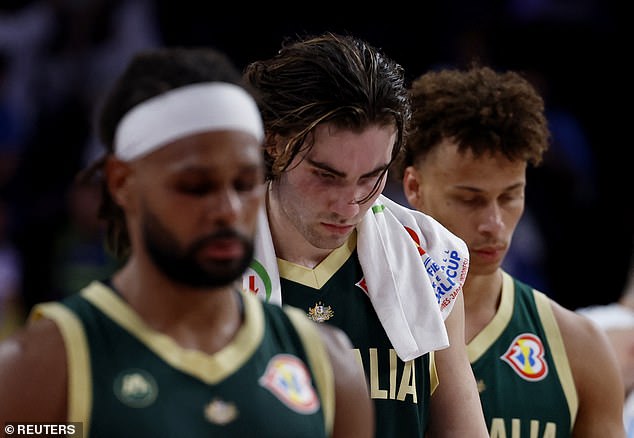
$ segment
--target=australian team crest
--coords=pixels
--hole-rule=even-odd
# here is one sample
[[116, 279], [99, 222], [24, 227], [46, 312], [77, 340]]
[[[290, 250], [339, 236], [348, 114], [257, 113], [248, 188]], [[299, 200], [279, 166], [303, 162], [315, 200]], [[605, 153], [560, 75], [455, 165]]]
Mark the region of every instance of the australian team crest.
[[236, 405], [233, 403], [224, 401], [215, 397], [212, 401], [205, 406], [204, 411], [205, 418], [212, 423], [220, 425], [225, 425], [235, 420], [238, 416], [238, 411]]
[[334, 316], [334, 312], [330, 306], [324, 306], [321, 301], [316, 303], [314, 307], [309, 308], [309, 312], [306, 314], [309, 318], [316, 322], [324, 322], [328, 320]]
[[545, 353], [543, 344], [540, 338], [534, 334], [530, 333], [524, 333], [515, 338], [507, 350], [500, 358], [511, 366], [511, 367], [519, 376], [528, 381], [539, 381], [545, 378], [548, 373], [548, 365], [544, 358]]

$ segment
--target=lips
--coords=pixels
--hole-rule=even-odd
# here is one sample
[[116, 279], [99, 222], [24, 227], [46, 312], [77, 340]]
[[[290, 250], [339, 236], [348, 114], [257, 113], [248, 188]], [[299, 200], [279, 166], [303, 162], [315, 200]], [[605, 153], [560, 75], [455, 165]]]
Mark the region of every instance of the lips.
[[200, 254], [206, 258], [227, 259], [241, 258], [244, 253], [244, 247], [242, 243], [239, 239], [232, 239], [228, 238], [226, 239], [215, 239], [209, 242], [200, 249]]
[[480, 258], [489, 261], [495, 261], [500, 260], [503, 256], [505, 251], [505, 247], [485, 247], [481, 248], [475, 249], [471, 251], [473, 255], [477, 255]]
[[323, 226], [329, 231], [336, 234], [343, 235], [349, 234], [354, 229], [354, 225], [338, 225], [334, 224], [322, 223]]

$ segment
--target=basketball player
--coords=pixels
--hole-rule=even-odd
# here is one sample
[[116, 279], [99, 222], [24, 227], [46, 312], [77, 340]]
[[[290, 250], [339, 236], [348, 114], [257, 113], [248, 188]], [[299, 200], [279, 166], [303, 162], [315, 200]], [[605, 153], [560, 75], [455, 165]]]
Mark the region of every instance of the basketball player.
[[498, 73], [489, 68], [475, 66], [467, 71], [445, 70], [423, 74], [412, 83], [411, 92], [413, 117], [404, 159], [403, 184], [405, 195], [411, 205], [438, 220], [468, 244], [471, 262], [464, 288], [466, 338], [469, 357], [477, 381], [484, 412], [491, 437], [623, 437], [623, 388], [614, 357], [604, 336], [588, 321], [502, 270], [501, 265], [523, 211], [527, 164], [539, 164], [548, 145], [549, 136], [543, 100], [529, 82], [515, 72]]
[[328, 33], [287, 42], [274, 57], [249, 64], [244, 75], [261, 96], [265, 134], [265, 153], [267, 188], [265, 208], [261, 209], [254, 263], [244, 276], [244, 285], [266, 301], [297, 306], [312, 320], [342, 328], [351, 340], [367, 378], [376, 413], [376, 436], [382, 438], [423, 437], [488, 437], [474, 379], [465, 350], [461, 286], [468, 267], [467, 247], [437, 222], [413, 210], [404, 208], [381, 195], [389, 167], [401, 148], [404, 129], [409, 119], [409, 106], [402, 68], [371, 44], [352, 36]]
[[257, 213], [263, 199], [262, 126], [258, 106], [242, 84], [241, 75], [223, 54], [207, 49], [163, 49], [136, 55], [107, 98], [100, 119], [101, 136], [109, 151], [95, 169], [105, 173], [105, 202], [101, 210], [108, 223], [108, 244], [126, 263], [111, 279], [93, 282], [78, 293], [60, 302], [40, 304], [34, 309], [28, 327], [0, 346], [0, 417], [6, 422], [82, 422], [84, 437], [299, 437], [372, 437], [374, 421], [365, 379], [352, 353], [350, 342], [341, 331], [319, 327], [297, 310], [264, 303], [241, 290], [236, 281], [251, 261]]

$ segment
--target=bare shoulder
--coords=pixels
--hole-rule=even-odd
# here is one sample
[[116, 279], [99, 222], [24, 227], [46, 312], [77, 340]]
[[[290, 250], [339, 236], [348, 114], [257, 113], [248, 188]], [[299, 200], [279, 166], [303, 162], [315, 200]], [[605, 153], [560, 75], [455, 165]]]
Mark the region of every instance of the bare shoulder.
[[0, 343], [0, 417], [10, 421], [65, 421], [66, 411], [66, 357], [63, 339], [55, 323], [47, 319], [42, 319], [31, 323], [19, 330], [11, 337]]
[[369, 438], [374, 436], [374, 408], [368, 392], [368, 388], [362, 365], [354, 353], [353, 346], [345, 333], [336, 327], [325, 324], [318, 324], [318, 328], [330, 357], [335, 381], [335, 414], [332, 438], [340, 438], [353, 436], [361, 438]]
[[616, 356], [605, 333], [588, 318], [564, 307], [551, 300], [551, 306], [560, 329], [578, 397], [579, 404], [573, 432], [574, 436], [584, 437], [597, 436], [624, 437], [622, 416], [624, 388]]
[[317, 324], [318, 329], [323, 339], [335, 371], [347, 373], [358, 374], [363, 372], [363, 368], [356, 362], [352, 343], [346, 334], [338, 328], [327, 324]]
[[562, 306], [552, 299], [550, 301], [552, 309], [563, 338], [568, 353], [574, 353], [577, 349], [581, 349], [580, 353], [583, 352], [582, 356], [586, 358], [588, 353], [596, 348], [602, 351], [603, 348], [609, 349], [608, 340], [603, 331], [599, 328], [588, 318]]
[[613, 367], [616, 363], [616, 358], [605, 333], [588, 318], [562, 306], [553, 300], [550, 300], [551, 306], [562, 336], [568, 358], [576, 381], [593, 376], [606, 366]]

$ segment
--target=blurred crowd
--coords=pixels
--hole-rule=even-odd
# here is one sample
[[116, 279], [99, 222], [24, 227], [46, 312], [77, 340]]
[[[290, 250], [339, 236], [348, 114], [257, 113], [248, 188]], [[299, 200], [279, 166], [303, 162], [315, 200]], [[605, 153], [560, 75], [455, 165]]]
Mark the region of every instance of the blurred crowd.
[[[630, 181], [621, 151], [627, 120], [615, 109], [625, 69], [612, 54], [620, 52], [624, 16], [612, 3], [595, 0], [479, 1], [454, 0], [427, 7], [424, 13], [393, 12], [393, 20], [382, 11], [344, 16], [325, 9], [310, 14], [268, 11], [279, 18], [248, 25], [245, 13], [228, 15], [207, 9], [199, 2], [156, 0], [3, 0], [0, 4], [0, 336], [15, 327], [35, 303], [64, 296], [94, 278], [105, 278], [117, 264], [102, 246], [103, 228], [96, 215], [100, 194], [95, 186], [74, 184], [75, 174], [102, 153], [94, 134], [93, 116], [104, 91], [132, 54], [141, 49], [163, 45], [212, 45], [231, 54], [238, 65], [272, 54], [284, 36], [329, 30], [355, 33], [382, 47], [404, 66], [410, 78], [439, 65], [462, 65], [475, 58], [496, 68], [512, 68], [524, 72], [544, 95], [553, 142], [543, 166], [529, 171], [527, 211], [519, 227], [505, 266], [513, 275], [537, 286], [570, 309], [616, 300], [624, 286], [631, 248], [634, 215]], [[386, 190], [399, 202], [403, 202], [398, 182], [392, 182]]]

